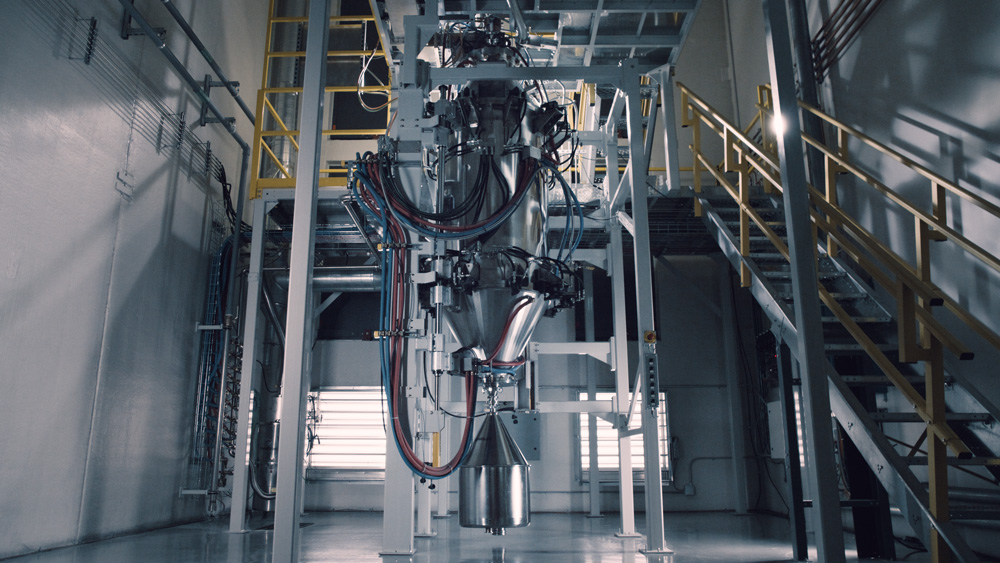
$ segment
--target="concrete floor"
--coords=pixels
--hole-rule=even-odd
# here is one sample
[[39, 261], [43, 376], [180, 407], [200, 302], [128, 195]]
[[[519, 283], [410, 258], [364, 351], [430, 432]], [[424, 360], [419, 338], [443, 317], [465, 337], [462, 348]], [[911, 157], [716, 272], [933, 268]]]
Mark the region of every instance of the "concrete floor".
[[[593, 520], [582, 514], [533, 514], [531, 526], [510, 531], [503, 537], [488, 536], [480, 530], [459, 528], [457, 516], [435, 522], [437, 537], [415, 539], [416, 553], [411, 557], [378, 557], [381, 541], [381, 513], [333, 513], [310, 513], [303, 517], [301, 558], [302, 562], [356, 562], [371, 561], [429, 563], [449, 562], [476, 563], [637, 562], [656, 561], [661, 563], [742, 562], [775, 562], [792, 560], [787, 521], [776, 517], [757, 515], [739, 516], [723, 513], [671, 513], [666, 515], [667, 542], [674, 555], [649, 557], [638, 552], [643, 540], [615, 538], [619, 520], [615, 514]], [[8, 560], [19, 563], [187, 563], [261, 563], [271, 561], [272, 531], [259, 530], [244, 534], [228, 534], [224, 520], [192, 524], [44, 552]], [[905, 561], [921, 563], [929, 560], [925, 553], [916, 553]], [[858, 561], [852, 550], [852, 537], [848, 536], [848, 561]], [[897, 545], [898, 555], [902, 557], [911, 551]], [[641, 515], [637, 515], [639, 528], [643, 525]]]

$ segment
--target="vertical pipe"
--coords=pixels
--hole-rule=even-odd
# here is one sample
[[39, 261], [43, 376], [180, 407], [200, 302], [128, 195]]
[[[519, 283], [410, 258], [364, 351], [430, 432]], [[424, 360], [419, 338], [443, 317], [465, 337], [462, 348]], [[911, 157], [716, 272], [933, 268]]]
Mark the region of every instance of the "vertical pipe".
[[254, 202], [253, 227], [249, 268], [245, 326], [240, 389], [241, 389], [238, 416], [237, 438], [235, 442], [236, 453], [234, 462], [233, 493], [229, 530], [232, 534], [246, 530], [245, 518], [248, 477], [247, 454], [247, 442], [244, 438], [248, 435], [250, 420], [250, 392], [255, 382], [256, 352], [259, 341], [259, 302], [261, 294], [261, 277], [266, 201], [258, 199]]
[[284, 377], [281, 412], [282, 430], [279, 437], [274, 543], [272, 561], [276, 563], [294, 563], [298, 561], [299, 545], [299, 502], [302, 486], [301, 472], [303, 467], [305, 398], [311, 375], [311, 352], [314, 326], [312, 280], [315, 239], [315, 214], [318, 196], [318, 171], [320, 167], [322, 124], [328, 48], [330, 4], [327, 0], [310, 2], [302, 100], [300, 148], [296, 170], [295, 209], [291, 246], [286, 329], [286, 344], [283, 369]]
[[226, 291], [226, 304], [223, 321], [223, 345], [220, 371], [221, 377], [218, 401], [219, 408], [216, 420], [216, 438], [213, 451], [213, 476], [208, 487], [209, 513], [216, 511], [214, 506], [219, 487], [219, 473], [221, 468], [222, 450], [222, 426], [224, 422], [225, 400], [227, 394], [225, 381], [230, 359], [231, 334], [234, 329], [234, 313], [238, 299], [236, 288], [236, 283], [242, 233], [242, 219], [246, 197], [246, 187], [249, 149], [244, 143], [242, 154], [239, 187], [236, 210], [236, 222], [233, 227], [232, 246], [229, 267], [229, 276]]
[[792, 535], [793, 557], [796, 561], [808, 561], [808, 543], [803, 501], [804, 497], [801, 468], [795, 400], [792, 380], [793, 376], [790, 352], [787, 345], [782, 340], [777, 340], [775, 353], [777, 362], [783, 424], [785, 437], [785, 468], [787, 473], [789, 496], [789, 521]]
[[814, 510], [817, 517], [816, 541], [819, 559], [830, 563], [843, 562], [845, 558], [839, 495], [836, 482], [823, 472], [836, 465], [833, 452], [828, 379], [821, 323], [815, 258], [810, 217], [806, 174], [786, 8], [784, 0], [763, 0], [765, 35], [775, 107], [783, 117], [785, 129], [777, 138], [791, 265], [796, 333], [803, 394], [807, 407], [807, 454], [812, 463], [810, 470], [818, 488], [814, 492]]
[[733, 297], [733, 287], [729, 264], [724, 261], [718, 263], [720, 271], [720, 305], [724, 354], [724, 362], [727, 378], [727, 398], [729, 406], [730, 449], [733, 463], [733, 488], [735, 514], [747, 514], [749, 507], [749, 496], [747, 488], [746, 461], [740, 370], [738, 360], [738, 352], [735, 345], [740, 337], [738, 333], [739, 328], [735, 314], [736, 303]]
[[[428, 482], [418, 484], [416, 496], [417, 508], [416, 524], [414, 533], [415, 537], [434, 537], [432, 522], [432, 497]], [[432, 453], [429, 448], [428, 439], [424, 437], [427, 432], [421, 432], [416, 441], [418, 445], [417, 453], [421, 455], [421, 459], [428, 460], [432, 459]], [[419, 411], [425, 413], [433, 407], [429, 398], [419, 398]], [[424, 420], [423, 415], [419, 419]]]

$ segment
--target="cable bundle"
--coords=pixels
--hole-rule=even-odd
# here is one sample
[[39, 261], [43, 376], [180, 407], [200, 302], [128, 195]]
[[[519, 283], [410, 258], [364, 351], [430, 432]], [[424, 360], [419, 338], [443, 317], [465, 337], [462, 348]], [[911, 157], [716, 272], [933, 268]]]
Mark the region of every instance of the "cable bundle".
[[[401, 188], [395, 177], [388, 154], [368, 154], [359, 157], [352, 172], [351, 190], [367, 215], [379, 225], [382, 234], [381, 247], [382, 282], [379, 325], [382, 383], [385, 390], [394, 443], [406, 464], [415, 474], [428, 479], [440, 479], [454, 472], [471, 449], [473, 438], [472, 433], [478, 384], [476, 371], [468, 371], [464, 373], [466, 409], [462, 446], [447, 464], [435, 468], [420, 458], [414, 450], [407, 431], [409, 423], [400, 398], [404, 390], [403, 370], [408, 332], [408, 314], [409, 252], [411, 232], [430, 239], [465, 240], [490, 234], [512, 215], [543, 170], [549, 171], [560, 183], [566, 196], [568, 222], [557, 260], [543, 259], [563, 264], [578, 246], [582, 237], [583, 209], [553, 163], [523, 158], [513, 194], [490, 152], [481, 154], [477, 177], [466, 199], [447, 211], [429, 212], [420, 209]], [[513, 305], [502, 336], [486, 363], [501, 369], [517, 368], [524, 360], [509, 362], [494, 361], [516, 315], [536, 298], [526, 297]], [[490, 216], [481, 219], [490, 183], [490, 174], [495, 177], [504, 194], [501, 204]], [[580, 222], [573, 238], [568, 232], [573, 230], [573, 205]]]

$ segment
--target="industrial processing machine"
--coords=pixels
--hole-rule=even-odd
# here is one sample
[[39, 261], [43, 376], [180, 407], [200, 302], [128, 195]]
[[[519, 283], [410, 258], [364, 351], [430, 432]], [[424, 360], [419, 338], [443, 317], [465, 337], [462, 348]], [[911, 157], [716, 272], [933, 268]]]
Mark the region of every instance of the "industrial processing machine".
[[[538, 83], [488, 78], [445, 87], [424, 82], [401, 89], [395, 127], [379, 141], [378, 153], [360, 154], [351, 171], [352, 205], [359, 205], [379, 234], [382, 277], [380, 315], [381, 373], [387, 396], [393, 443], [413, 473], [428, 481], [459, 473], [460, 524], [496, 534], [530, 523], [528, 465], [498, 416], [498, 399], [503, 387], [515, 385], [522, 376], [525, 348], [539, 320], [581, 300], [582, 284], [572, 257], [582, 237], [583, 210], [559, 169], [569, 163], [574, 142], [565, 109]], [[507, 33], [502, 18], [480, 16], [471, 21], [443, 23], [429, 39], [441, 67], [506, 68], [529, 65], [529, 58], [516, 37]], [[419, 421], [410, 418], [407, 386], [418, 380], [432, 394], [449, 375], [464, 379], [464, 412], [451, 415], [464, 429], [451, 461], [434, 465], [416, 452], [414, 435], [420, 432]], [[549, 215], [561, 214], [560, 231], [550, 246]], [[477, 412], [477, 396], [481, 387], [485, 396], [485, 411]], [[479, 434], [473, 439], [475, 421], [481, 420]]]

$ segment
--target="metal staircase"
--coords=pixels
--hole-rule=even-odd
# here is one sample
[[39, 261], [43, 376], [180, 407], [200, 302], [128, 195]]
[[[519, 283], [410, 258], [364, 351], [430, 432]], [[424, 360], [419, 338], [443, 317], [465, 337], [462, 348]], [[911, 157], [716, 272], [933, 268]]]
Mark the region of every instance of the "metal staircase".
[[[896, 506], [937, 560], [946, 560], [948, 550], [957, 561], [979, 561], [953, 522], [962, 519], [999, 520], [1000, 511], [956, 504], [971, 498], [952, 491], [953, 505], [949, 505], [948, 471], [971, 473], [995, 487], [1000, 480], [1000, 412], [958, 373], [945, 373], [943, 359], [946, 350], [960, 360], [972, 359], [974, 353], [954, 337], [933, 314], [934, 307], [946, 309], [995, 346], [1000, 340], [929, 280], [927, 242], [946, 239], [981, 250], [949, 227], [943, 209], [944, 189], [953, 189], [934, 176], [934, 215], [912, 207], [917, 220], [918, 265], [909, 265], [837, 207], [837, 173], [854, 173], [891, 199], [899, 196], [853, 165], [848, 159], [846, 134], [861, 134], [829, 118], [840, 146], [832, 149], [806, 136], [805, 141], [825, 154], [828, 186], [825, 193], [810, 186], [821, 312], [832, 410], [842, 434], [848, 436], [856, 449], [840, 455], [860, 455], [885, 491], [867, 492], [873, 498], [841, 500], [844, 506], [873, 506], [883, 512], [889, 543], [870, 555], [893, 558], [888, 503]], [[684, 125], [693, 127], [695, 210], [772, 323], [777, 342], [794, 350], [796, 337], [791, 288], [791, 275], [777, 158], [768, 143], [769, 96], [766, 88], [761, 90], [760, 113], [747, 130], [739, 130], [681, 84]], [[725, 158], [720, 164], [711, 163], [702, 151], [702, 125], [722, 139]], [[916, 442], [901, 440], [903, 425], [924, 424], [924, 430]], [[702, 175], [714, 179], [711, 196], [703, 188]], [[752, 141], [749, 131], [758, 126], [762, 142]], [[886, 400], [875, 402], [873, 389], [885, 394]], [[794, 434], [794, 420], [785, 426]]]

